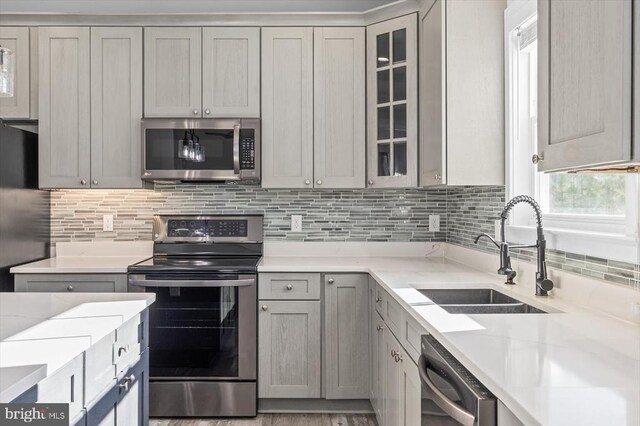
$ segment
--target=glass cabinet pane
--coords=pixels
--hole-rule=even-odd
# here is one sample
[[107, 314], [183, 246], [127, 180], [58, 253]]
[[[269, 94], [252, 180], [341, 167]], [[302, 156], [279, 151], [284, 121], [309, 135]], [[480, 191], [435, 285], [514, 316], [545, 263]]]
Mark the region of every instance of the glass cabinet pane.
[[[377, 72], [377, 104], [385, 103], [389, 102], [390, 98], [390, 89], [389, 72], [390, 74], [389, 69], [384, 70]], [[395, 79], [395, 73], [394, 76]]]
[[383, 144], [378, 144], [378, 176], [390, 176], [390, 164], [391, 160], [390, 155], [391, 155], [390, 148], [390, 143], [385, 143]]
[[406, 62], [406, 29], [401, 29], [393, 32], [393, 63]]
[[385, 140], [390, 139], [390, 107], [386, 106], [387, 107], [378, 107], [378, 118], [377, 122], [378, 128], [377, 135], [378, 133], [378, 140]]
[[402, 66], [393, 69], [393, 101], [402, 101], [406, 100], [406, 67]]
[[407, 131], [406, 108], [406, 104], [393, 105], [393, 137], [397, 139], [407, 137]]
[[377, 67], [389, 66], [390, 57], [389, 53], [390, 47], [389, 39], [390, 35], [388, 32], [383, 34], [377, 35], [376, 39], [377, 49]]
[[393, 154], [394, 158], [394, 175], [397, 176], [401, 175], [403, 176], [407, 174], [407, 148], [406, 143], [393, 143], [394, 150]]

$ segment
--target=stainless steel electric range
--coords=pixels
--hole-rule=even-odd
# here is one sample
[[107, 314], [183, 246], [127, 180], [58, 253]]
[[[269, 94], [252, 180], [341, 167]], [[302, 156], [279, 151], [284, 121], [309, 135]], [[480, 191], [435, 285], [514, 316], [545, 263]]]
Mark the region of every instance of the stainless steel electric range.
[[129, 292], [155, 292], [156, 300], [149, 311], [150, 389], [149, 412], [151, 417], [188, 417], [255, 416], [257, 411], [257, 266], [262, 256], [263, 216], [155, 216], [153, 222], [154, 256], [128, 268]]

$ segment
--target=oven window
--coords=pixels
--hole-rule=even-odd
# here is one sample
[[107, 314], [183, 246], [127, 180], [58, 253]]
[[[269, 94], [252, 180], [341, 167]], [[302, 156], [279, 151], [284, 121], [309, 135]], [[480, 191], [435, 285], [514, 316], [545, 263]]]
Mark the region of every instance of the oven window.
[[203, 288], [193, 287], [158, 287], [146, 289], [156, 294], [156, 302], [150, 306], [149, 317], [150, 377], [155, 378], [199, 377], [206, 378], [237, 378], [239, 366], [238, 354], [239, 344], [238, 315], [238, 287], [207, 287]]
[[191, 130], [167, 129], [145, 129], [145, 164], [147, 170], [234, 170], [233, 151], [233, 129], [226, 130], [222, 129], [195, 129]]

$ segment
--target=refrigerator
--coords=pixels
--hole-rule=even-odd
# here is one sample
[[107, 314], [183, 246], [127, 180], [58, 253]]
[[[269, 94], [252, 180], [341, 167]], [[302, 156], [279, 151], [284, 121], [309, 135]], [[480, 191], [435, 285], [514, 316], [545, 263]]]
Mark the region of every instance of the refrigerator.
[[0, 119], [0, 291], [14, 291], [14, 280], [9, 271], [11, 267], [49, 257], [50, 241], [50, 192], [38, 189], [38, 134], [14, 127]]

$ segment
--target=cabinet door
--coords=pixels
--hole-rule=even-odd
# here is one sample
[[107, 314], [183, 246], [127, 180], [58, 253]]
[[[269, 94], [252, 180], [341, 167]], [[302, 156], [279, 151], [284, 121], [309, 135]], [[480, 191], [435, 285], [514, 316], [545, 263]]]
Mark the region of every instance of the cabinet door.
[[538, 78], [539, 116], [538, 155], [544, 158], [538, 164], [538, 170], [545, 171], [608, 164], [629, 160], [631, 155], [631, 54], [632, 2], [626, 0], [594, 1], [538, 0]]
[[13, 64], [13, 73], [10, 77], [7, 88], [11, 94], [4, 95], [0, 96], [0, 118], [23, 118], [25, 119], [30, 117], [30, 46], [29, 27], [0, 27], [0, 47], [4, 48], [9, 59]]
[[399, 383], [400, 387], [400, 421], [399, 425], [404, 426], [414, 426], [421, 425], [421, 398], [422, 386], [417, 365], [412, 360], [402, 347], [398, 346], [400, 352], [398, 365], [400, 369], [400, 379]]
[[411, 187], [417, 185], [417, 116], [418, 112], [417, 95], [417, 14], [411, 14], [376, 24], [367, 27], [367, 81], [369, 97], [368, 106], [368, 185], [375, 187]]
[[204, 117], [260, 117], [260, 29], [249, 27], [234, 28], [230, 27], [216, 27], [214, 28], [203, 28], [202, 53], [202, 66], [203, 70], [202, 85], [202, 105]]
[[384, 356], [384, 331], [385, 327], [382, 319], [376, 311], [374, 307], [371, 313], [372, 318], [371, 325], [371, 339], [372, 355], [371, 360], [372, 370], [371, 374], [372, 388], [372, 404], [378, 423], [382, 425], [384, 417], [383, 415], [386, 391], [385, 392], [386, 374], [386, 359]]
[[401, 370], [396, 361], [396, 357], [400, 346], [391, 332], [385, 327], [383, 335], [383, 349], [381, 363], [385, 364], [384, 369], [385, 379], [383, 384], [384, 388], [384, 414], [383, 412], [384, 425], [390, 426], [400, 425], [401, 419], [401, 397], [400, 390]]
[[325, 313], [324, 317], [325, 349], [325, 363], [327, 367], [324, 375], [326, 383], [326, 399], [367, 399], [369, 392], [368, 310], [368, 275], [358, 274], [325, 274], [324, 278], [325, 288]]
[[365, 187], [365, 143], [365, 28], [333, 28], [314, 28], [314, 185], [318, 188], [361, 188]]
[[116, 406], [116, 426], [140, 426], [147, 425], [149, 416], [148, 409], [148, 350], [145, 350], [136, 364], [126, 372], [120, 381], [120, 385], [127, 386], [121, 394]]
[[321, 337], [320, 301], [260, 301], [259, 320], [259, 380], [259, 398], [319, 398], [321, 389], [320, 375], [321, 365]]
[[446, 184], [446, 98], [445, 59], [444, 55], [446, 42], [444, 33], [445, 23], [445, 9], [443, 0], [428, 1], [424, 0], [419, 20], [420, 46], [420, 66], [419, 70], [420, 96], [420, 186], [429, 186]]
[[286, 27], [288, 28], [262, 28], [262, 131], [263, 165], [262, 186], [266, 188], [299, 188], [312, 187], [313, 181], [313, 28]]
[[144, 32], [144, 111], [145, 117], [201, 117], [201, 28], [181, 27], [145, 27]]
[[39, 63], [39, 171], [40, 188], [85, 188], [89, 186], [90, 174], [90, 33], [89, 27], [40, 27], [39, 32], [39, 44], [40, 48]]
[[128, 27], [93, 27], [91, 31], [91, 187], [104, 188], [137, 188], [142, 186], [140, 166], [141, 138], [140, 123], [142, 116], [142, 28]]

